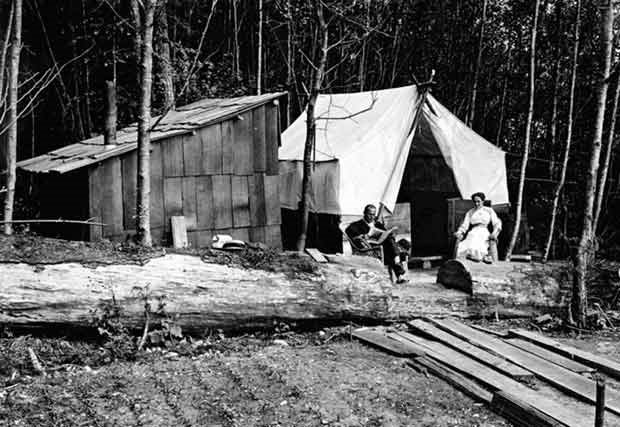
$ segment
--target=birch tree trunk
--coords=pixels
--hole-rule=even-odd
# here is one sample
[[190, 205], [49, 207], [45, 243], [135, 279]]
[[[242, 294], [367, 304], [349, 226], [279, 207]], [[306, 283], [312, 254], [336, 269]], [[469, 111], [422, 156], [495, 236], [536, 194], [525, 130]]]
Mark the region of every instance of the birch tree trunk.
[[570, 87], [569, 98], [569, 106], [567, 122], [567, 133], [559, 179], [554, 191], [551, 214], [551, 218], [547, 237], [543, 257], [543, 262], [547, 262], [552, 244], [558, 210], [558, 206], [560, 198], [565, 182], [572, 138], [575, 88], [576, 82], [579, 48], [580, 36], [581, 14], [581, 0], [577, 0], [575, 21], [574, 28], [574, 38], [572, 62]]
[[158, 76], [161, 82], [163, 87], [164, 103], [163, 107], [164, 111], [175, 110], [174, 72], [171, 61], [170, 44], [166, 3], [164, 0], [157, 14], [157, 24], [155, 29], [157, 32], [157, 45], [156, 49], [160, 75]]
[[476, 103], [478, 82], [480, 70], [482, 62], [482, 58], [484, 37], [486, 18], [487, 6], [488, 0], [483, 0], [483, 6], [481, 22], [480, 27], [478, 49], [476, 62], [475, 64], [471, 95], [469, 116], [467, 121], [469, 126], [473, 127], [475, 116]]
[[[7, 172], [6, 177], [6, 189], [4, 205], [4, 221], [12, 221], [13, 216], [16, 176], [17, 134], [17, 112], [19, 73], [19, 67], [21, 47], [22, 15], [22, 0], [14, 0], [13, 26], [9, 59], [8, 104], [9, 109], [8, 120], [7, 148], [6, 159]], [[12, 224], [8, 222], [4, 224], [4, 233], [8, 235], [12, 234]]]
[[240, 63], [239, 65], [240, 58], [239, 52], [238, 29], [238, 25], [237, 2], [239, 0], [232, 0], [233, 13], [234, 27], [234, 38], [235, 72], [235, 76], [238, 82], [240, 78]]
[[[365, 68], [367, 44], [367, 37], [364, 37], [362, 44], [362, 49], [359, 66], [358, 74], [359, 88], [359, 92], [364, 91], [365, 83]], [[369, 32], [370, 12], [370, 8], [371, 4], [370, 0], [365, 0], [366, 13], [365, 24], [365, 30]]]
[[142, 42], [140, 62], [140, 100], [138, 124], [137, 194], [136, 219], [136, 232], [138, 242], [145, 246], [152, 246], [150, 227], [150, 136], [149, 130], [150, 122], [152, 76], [152, 48], [154, 20], [154, 14], [158, 0], [144, 0], [144, 17], [141, 38]]
[[573, 283], [572, 310], [573, 318], [580, 327], [585, 326], [586, 322], [587, 295], [586, 284], [586, 276], [590, 260], [595, 254], [595, 250], [593, 238], [593, 214], [602, 140], [603, 128], [611, 63], [613, 43], [613, 29], [614, 13], [612, 0], [607, 0], [606, 5], [602, 12], [602, 21], [601, 36], [603, 55], [603, 69], [597, 99], [597, 114], [594, 126], [594, 133], [589, 168], [586, 181], [585, 194], [586, 196], [583, 215], [583, 224], [575, 264], [575, 275]]
[[257, 65], [257, 93], [259, 96], [262, 92], [262, 60], [263, 52], [262, 54], [263, 46], [263, 0], [259, 0], [258, 7], [259, 17], [258, 40]]
[[554, 72], [553, 95], [552, 107], [550, 123], [550, 147], [549, 178], [553, 181], [555, 174], [555, 149], [557, 141], [558, 109], [558, 105], [560, 93], [561, 67], [561, 59], [562, 59], [560, 43], [562, 43], [561, 32], [562, 34], [561, 15], [561, 11], [563, 7], [563, 2], [559, 0], [555, 3], [556, 21], [556, 38], [555, 42], [556, 60], [554, 66]]
[[295, 58], [293, 50], [293, 18], [292, 14], [291, 1], [287, 0], [286, 4], [287, 18], [287, 87], [288, 91], [287, 110], [287, 124], [291, 123], [292, 111], [292, 99], [294, 80], [294, 58]]
[[[4, 93], [4, 82], [6, 62], [8, 49], [12, 31], [13, 20], [14, 16], [14, 3], [11, 3], [10, 11], [8, 16], [6, 28], [3, 35], [2, 44], [0, 48], [0, 107], [3, 107], [5, 102]], [[0, 116], [4, 115], [3, 114], [4, 108], [0, 108]], [[0, 130], [2, 127], [2, 122], [0, 119]]]
[[142, 33], [141, 35], [142, 22], [138, 0], [130, 0], [130, 12], [132, 20], [133, 25], [135, 30], [134, 47], [134, 54], [139, 62], [141, 56], [142, 42]]
[[323, 15], [323, 9], [321, 0], [315, 0], [317, 17], [319, 28], [319, 34], [321, 38], [320, 59], [315, 71], [313, 84], [312, 84], [306, 112], [307, 117], [306, 122], [306, 138], [304, 150], [304, 156], [302, 186], [302, 192], [300, 206], [300, 219], [301, 223], [300, 232], [297, 243], [297, 248], [299, 252], [305, 250], [309, 217], [309, 200], [311, 196], [312, 188], [312, 154], [315, 142], [316, 132], [316, 121], [314, 112], [315, 104], [322, 86], [327, 61], [328, 43], [328, 28]]
[[534, 108], [535, 78], [536, 39], [540, 0], [536, 0], [535, 6], [534, 17], [531, 34], [530, 53], [530, 68], [529, 73], [530, 77], [529, 104], [525, 132], [524, 150], [520, 173], [517, 197], [517, 201], [515, 207], [516, 214], [514, 227], [505, 259], [510, 260], [513, 251], [516, 243], [520, 227], [522, 208], [524, 184], [530, 145], [532, 123]]
[[595, 208], [592, 229], [593, 237], [596, 237], [597, 230], [603, 203], [604, 196], [607, 184], [607, 179], [611, 158], [612, 149], [614, 145], [616, 120], [618, 105], [620, 98], [620, 73], [617, 73], [615, 91], [612, 109], [610, 126], [605, 151], [604, 158], [599, 176], [596, 194]]

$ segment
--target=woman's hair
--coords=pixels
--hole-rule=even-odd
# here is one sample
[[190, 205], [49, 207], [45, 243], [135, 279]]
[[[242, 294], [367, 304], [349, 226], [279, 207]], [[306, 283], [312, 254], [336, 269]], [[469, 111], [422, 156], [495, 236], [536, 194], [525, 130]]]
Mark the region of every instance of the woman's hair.
[[485, 201], [486, 197], [484, 193], [482, 192], [477, 192], [471, 195], [471, 197], [472, 201], [475, 197], [479, 197], [482, 201]]

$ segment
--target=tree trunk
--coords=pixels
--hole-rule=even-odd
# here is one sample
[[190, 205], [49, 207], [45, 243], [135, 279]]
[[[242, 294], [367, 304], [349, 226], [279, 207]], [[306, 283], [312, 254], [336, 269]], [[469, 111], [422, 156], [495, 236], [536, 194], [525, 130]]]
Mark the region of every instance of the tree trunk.
[[560, 93], [561, 63], [562, 56], [561, 52], [562, 34], [562, 29], [561, 12], [563, 8], [563, 2], [559, 0], [555, 3], [556, 21], [556, 26], [557, 30], [555, 43], [556, 57], [554, 68], [553, 99], [550, 123], [550, 145], [549, 178], [553, 181], [555, 174], [555, 156], [557, 137], [558, 113], [558, 105]]
[[552, 244], [560, 197], [565, 183], [567, 169], [572, 137], [574, 106], [574, 98], [576, 82], [579, 49], [581, 17], [581, 0], [577, 0], [577, 8], [574, 27], [574, 38], [570, 88], [569, 97], [569, 108], [567, 122], [567, 133], [562, 162], [559, 180], [555, 188], [552, 205], [551, 218], [543, 258], [543, 262], [547, 262]]
[[437, 282], [449, 288], [459, 289], [482, 299], [504, 303], [523, 304], [530, 304], [544, 306], [559, 305], [561, 296], [559, 280], [565, 274], [568, 269], [566, 265], [560, 265], [552, 266], [548, 264], [525, 262], [521, 263], [500, 261], [489, 265], [464, 259], [447, 260], [437, 271]]
[[240, 65], [239, 60], [240, 62], [239, 48], [238, 33], [239, 29], [238, 25], [237, 2], [239, 0], [232, 0], [233, 11], [234, 27], [234, 38], [235, 72], [235, 76], [238, 82], [240, 79]]
[[294, 59], [295, 57], [293, 49], [293, 20], [291, 4], [291, 0], [287, 0], [286, 4], [287, 18], [287, 87], [288, 91], [287, 110], [287, 124], [292, 123], [292, 97], [294, 85]]
[[300, 222], [301, 220], [300, 233], [297, 243], [297, 250], [302, 251], [305, 249], [309, 217], [309, 205], [312, 189], [312, 153], [314, 148], [316, 133], [316, 123], [314, 111], [315, 104], [321, 89], [325, 70], [327, 62], [328, 42], [328, 28], [323, 15], [323, 10], [321, 0], [316, 0], [316, 10], [319, 27], [319, 34], [322, 39], [321, 44], [320, 60], [314, 74], [314, 81], [312, 85], [306, 112], [307, 117], [306, 136], [304, 152], [302, 187], [302, 192], [300, 206]]
[[[365, 66], [366, 60], [367, 42], [367, 38], [365, 34], [362, 43], [362, 51], [360, 57], [359, 67], [358, 74], [359, 88], [359, 92], [364, 91], [365, 83]], [[368, 32], [370, 24], [370, 10], [371, 4], [370, 0], [365, 0], [366, 13], [365, 24], [365, 31]]]
[[477, 91], [479, 75], [482, 62], [483, 47], [487, 8], [488, 0], [483, 0], [483, 7], [480, 28], [478, 46], [477, 57], [474, 70], [472, 89], [470, 104], [469, 118], [468, 118], [467, 122], [470, 127], [473, 127], [474, 123], [475, 115]]
[[262, 68], [263, 46], [263, 0], [259, 0], [258, 5], [259, 18], [258, 37], [257, 62], [257, 93], [259, 96], [262, 92]]
[[74, 263], [48, 265], [38, 271], [28, 264], [0, 264], [1, 277], [11, 277], [0, 288], [1, 305], [0, 324], [27, 327], [62, 325], [74, 327], [91, 327], [96, 316], [117, 304], [123, 324], [134, 329], [143, 328], [145, 296], [155, 308], [160, 300], [166, 314], [185, 331], [201, 333], [208, 329], [235, 329], [273, 326], [274, 320], [315, 322], [323, 320], [333, 321], [387, 318], [390, 313], [392, 288], [383, 266], [378, 262], [353, 270], [350, 265], [330, 263], [317, 266], [319, 274], [292, 274], [206, 263], [194, 256], [173, 254], [151, 260], [144, 265], [109, 265], [94, 269]]
[[583, 224], [575, 264], [575, 274], [573, 286], [572, 315], [579, 327], [586, 326], [587, 291], [586, 286], [586, 276], [590, 260], [595, 254], [592, 225], [594, 203], [602, 140], [603, 128], [613, 46], [613, 29], [614, 13], [612, 0], [607, 0], [607, 4], [602, 13], [602, 21], [601, 36], [603, 55], [603, 69], [597, 99], [597, 114], [594, 126], [594, 132], [590, 162], [586, 182], [585, 193], [586, 197], [583, 214]]
[[136, 223], [136, 234], [138, 242], [145, 246], [152, 246], [150, 225], [150, 122], [152, 75], [152, 47], [154, 19], [154, 14], [158, 0], [144, 0], [144, 15], [141, 39], [142, 45], [140, 63], [140, 100], [138, 126], [137, 190]]
[[167, 10], [165, 0], [157, 14], [157, 23], [156, 27], [157, 33], [156, 37], [157, 43], [157, 56], [160, 73], [158, 77], [162, 83], [164, 100], [163, 111], [175, 110], [174, 72], [171, 60]]
[[596, 237], [600, 216], [604, 200], [604, 196], [607, 184], [607, 178], [611, 159], [611, 155], [614, 144], [615, 134], [615, 129], [617, 117], [618, 105], [620, 98], [620, 73], [617, 73], [615, 91], [612, 109], [610, 126], [605, 151], [604, 158], [599, 177], [597, 189], [593, 222], [592, 229], [593, 237]]
[[[4, 115], [3, 114], [4, 108], [3, 108], [5, 100], [4, 95], [4, 82], [6, 61], [7, 57], [7, 53], [10, 42], [11, 35], [14, 15], [14, 3], [11, 3], [10, 10], [5, 31], [3, 35], [2, 44], [0, 48], [0, 116]], [[0, 120], [0, 129], [4, 128], [2, 125], [2, 120]]]
[[531, 34], [530, 53], [530, 66], [529, 75], [530, 79], [529, 104], [525, 132], [525, 137], [523, 157], [521, 166], [517, 198], [515, 206], [516, 215], [514, 228], [507, 251], [506, 258], [509, 261], [515, 247], [520, 227], [524, 185], [530, 146], [531, 131], [534, 109], [535, 79], [536, 39], [540, 0], [536, 0], [534, 17]]
[[[8, 105], [9, 109], [8, 120], [9, 125], [8, 129], [7, 140], [6, 165], [7, 169], [6, 180], [6, 189], [4, 205], [4, 221], [11, 221], [13, 216], [16, 176], [17, 134], [17, 105], [18, 99], [19, 67], [21, 47], [22, 15], [22, 0], [14, 0], [14, 19], [9, 60]], [[4, 233], [8, 235], [12, 234], [12, 227], [11, 223], [4, 223]]]
[[503, 81], [501, 98], [500, 103], [500, 113], [497, 126], [496, 139], [496, 145], [501, 146], [501, 138], [503, 127], [505, 113], [505, 109], [506, 99], [508, 87], [508, 73], [509, 73], [512, 56], [512, 52], [509, 50], [507, 61], [505, 65], [504, 76]]
[[133, 26], [135, 30], [134, 47], [134, 53], [138, 62], [141, 58], [142, 42], [142, 20], [141, 18], [139, 0], [130, 0], [130, 10]]
[[114, 146], [117, 142], [116, 138], [117, 126], [117, 111], [116, 88], [115, 82], [108, 80], [106, 83], [106, 92], [105, 103], [106, 111], [105, 118], [104, 141], [104, 145], [109, 146]]

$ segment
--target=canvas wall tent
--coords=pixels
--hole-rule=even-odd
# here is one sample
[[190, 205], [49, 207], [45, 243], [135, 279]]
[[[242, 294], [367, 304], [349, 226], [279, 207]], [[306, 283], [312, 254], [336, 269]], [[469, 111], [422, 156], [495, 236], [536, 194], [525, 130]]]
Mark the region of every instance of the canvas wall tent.
[[[495, 204], [509, 203], [504, 152], [474, 132], [429, 94], [422, 94], [415, 85], [392, 89], [358, 93], [319, 95], [316, 107], [317, 128], [314, 158], [316, 162], [312, 182], [311, 212], [338, 215], [348, 221], [359, 216], [367, 203], [381, 204], [389, 211], [393, 211], [397, 201], [413, 201], [417, 198], [426, 199], [435, 197], [435, 203], [439, 203], [447, 197], [461, 196], [465, 198], [480, 190]], [[296, 210], [301, 197], [301, 186], [306, 125], [304, 113], [282, 133], [282, 145], [279, 151], [279, 165], [281, 185], [280, 201], [283, 209]], [[412, 204], [415, 217], [416, 203]]]

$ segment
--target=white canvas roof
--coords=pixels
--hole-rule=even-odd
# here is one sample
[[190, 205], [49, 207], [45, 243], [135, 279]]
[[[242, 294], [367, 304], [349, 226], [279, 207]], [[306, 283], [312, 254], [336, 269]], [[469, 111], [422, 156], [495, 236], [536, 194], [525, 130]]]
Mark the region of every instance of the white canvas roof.
[[[367, 203], [382, 204], [391, 212], [394, 208], [410, 151], [441, 155], [452, 172], [458, 191], [465, 199], [475, 192], [483, 191], [494, 204], [508, 203], [508, 195], [504, 152], [474, 132], [428, 93], [417, 125], [424, 128], [426, 132], [415, 132], [414, 119], [422, 98], [415, 86], [359, 93], [319, 95], [315, 110], [317, 121], [315, 158], [316, 162], [312, 180], [313, 194], [309, 205], [312, 212], [359, 216]], [[282, 133], [282, 145], [279, 149], [282, 208], [297, 209], [301, 197], [302, 164], [306, 132], [305, 111]]]

